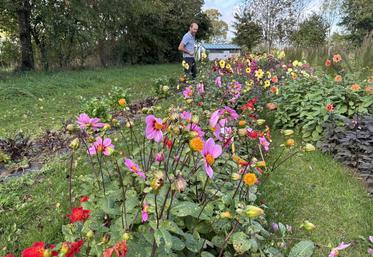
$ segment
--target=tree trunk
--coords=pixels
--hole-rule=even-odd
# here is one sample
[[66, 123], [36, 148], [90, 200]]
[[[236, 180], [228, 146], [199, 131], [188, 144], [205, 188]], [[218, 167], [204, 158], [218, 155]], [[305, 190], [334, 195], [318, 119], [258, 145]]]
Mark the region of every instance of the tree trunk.
[[30, 22], [31, 8], [29, 0], [21, 0], [16, 12], [18, 21], [19, 31], [19, 37], [21, 45], [21, 70], [30, 70], [34, 69], [34, 62], [32, 45], [31, 40], [31, 26]]

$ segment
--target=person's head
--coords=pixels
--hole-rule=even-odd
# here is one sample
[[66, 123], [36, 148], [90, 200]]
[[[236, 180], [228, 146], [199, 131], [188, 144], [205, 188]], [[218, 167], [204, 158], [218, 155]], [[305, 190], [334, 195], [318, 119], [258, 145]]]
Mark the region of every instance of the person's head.
[[194, 22], [192, 23], [191, 24], [189, 30], [193, 36], [195, 36], [198, 30], [198, 24]]

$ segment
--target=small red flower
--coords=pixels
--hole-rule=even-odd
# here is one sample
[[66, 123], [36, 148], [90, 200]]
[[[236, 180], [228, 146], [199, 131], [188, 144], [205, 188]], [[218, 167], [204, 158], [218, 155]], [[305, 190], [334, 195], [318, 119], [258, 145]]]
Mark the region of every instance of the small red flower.
[[331, 113], [332, 112], [334, 111], [334, 107], [332, 103], [328, 103], [326, 106], [327, 111]]
[[[36, 242], [30, 247], [23, 250], [21, 255], [23, 256], [21, 257], [44, 257], [44, 254], [46, 250], [52, 249], [56, 246], [52, 245], [49, 245], [49, 249], [47, 246], [44, 242]], [[57, 256], [59, 252], [55, 251], [51, 251], [52, 256]]]
[[68, 250], [65, 256], [66, 257], [73, 257], [74, 255], [79, 253], [80, 251], [81, 246], [84, 244], [84, 241], [81, 239], [76, 242], [72, 243], [67, 242], [63, 243], [68, 247]]
[[105, 250], [103, 257], [111, 257], [114, 251], [116, 253], [117, 257], [125, 257], [127, 253], [128, 249], [126, 245], [126, 241], [120, 241], [114, 246]]
[[253, 130], [247, 133], [247, 135], [252, 139], [256, 139], [258, 137], [258, 133], [255, 131]]
[[81, 207], [79, 208], [74, 208], [72, 209], [72, 213], [69, 215], [68, 216], [70, 220], [70, 224], [71, 223], [79, 221], [85, 222], [84, 221], [89, 218], [90, 214], [90, 210], [85, 210]]
[[89, 197], [87, 196], [83, 196], [82, 198], [81, 196], [80, 202], [81, 204], [85, 202], [89, 201]]
[[252, 98], [254, 99], [250, 100], [244, 105], [239, 108], [242, 110], [248, 109], [250, 110], [254, 110], [254, 106], [257, 101], [257, 98]]
[[331, 63], [331, 62], [328, 58], [325, 62], [325, 66], [328, 67], [330, 67]]
[[163, 143], [164, 141], [164, 145], [167, 146], [168, 149], [171, 149], [172, 145], [172, 141], [167, 137], [165, 137]]
[[12, 254], [9, 254], [4, 257], [16, 257]]

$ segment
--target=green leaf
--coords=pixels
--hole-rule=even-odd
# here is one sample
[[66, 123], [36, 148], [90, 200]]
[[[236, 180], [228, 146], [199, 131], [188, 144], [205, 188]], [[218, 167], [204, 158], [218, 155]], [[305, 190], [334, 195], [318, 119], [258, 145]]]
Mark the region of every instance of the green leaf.
[[204, 251], [201, 253], [201, 257], [214, 257], [214, 255], [208, 252]]
[[167, 230], [176, 234], [183, 235], [184, 235], [184, 233], [175, 222], [169, 220], [165, 220], [161, 222], [160, 227], [161, 228], [163, 228]]
[[180, 251], [184, 249], [185, 247], [185, 245], [183, 241], [179, 238], [175, 236], [172, 236], [172, 249], [176, 251]]
[[243, 232], [237, 232], [233, 234], [232, 238], [233, 246], [236, 252], [240, 254], [242, 254], [249, 250], [251, 247], [251, 243], [248, 238], [246, 234]]
[[174, 206], [171, 210], [171, 213], [176, 216], [178, 217], [182, 217], [189, 216], [187, 215], [193, 216], [197, 214], [198, 216], [199, 209], [199, 205], [195, 203], [191, 202], [186, 202], [180, 202]]
[[221, 236], [214, 236], [211, 241], [214, 245], [215, 246], [221, 248], [222, 248], [224, 244], [224, 238]]
[[184, 236], [186, 240], [186, 247], [191, 251], [195, 253], [198, 253], [202, 247], [203, 245], [203, 240], [201, 239], [196, 239], [192, 234], [186, 233]]
[[311, 257], [313, 253], [315, 246], [313, 242], [308, 240], [304, 240], [296, 244], [291, 250], [288, 257]]

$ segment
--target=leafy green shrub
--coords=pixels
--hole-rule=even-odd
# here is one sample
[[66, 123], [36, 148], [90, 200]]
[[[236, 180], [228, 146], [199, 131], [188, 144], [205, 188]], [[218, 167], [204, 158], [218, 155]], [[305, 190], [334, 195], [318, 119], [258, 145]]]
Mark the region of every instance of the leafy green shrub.
[[278, 104], [278, 109], [275, 115], [276, 118], [275, 125], [284, 128], [290, 128], [299, 127], [305, 140], [314, 141], [321, 139], [323, 130], [323, 123], [329, 118], [329, 113], [326, 107], [329, 103], [334, 107], [333, 112], [337, 115], [341, 115], [347, 117], [351, 117], [358, 113], [364, 114], [369, 112], [369, 108], [373, 103], [373, 97], [362, 89], [355, 91], [351, 89], [351, 85], [355, 83], [347, 75], [342, 83], [335, 82], [330, 76], [325, 75], [321, 78], [313, 77], [305, 77], [295, 80], [290, 81], [280, 87], [280, 94], [276, 96], [274, 101]]
[[[351, 167], [357, 169], [362, 173], [361, 175], [366, 179], [373, 178], [373, 115], [361, 116], [355, 115], [353, 119], [337, 118], [333, 116], [325, 123], [325, 134], [319, 145], [323, 152], [331, 154], [334, 158]], [[344, 126], [338, 126], [337, 122], [344, 122]]]

